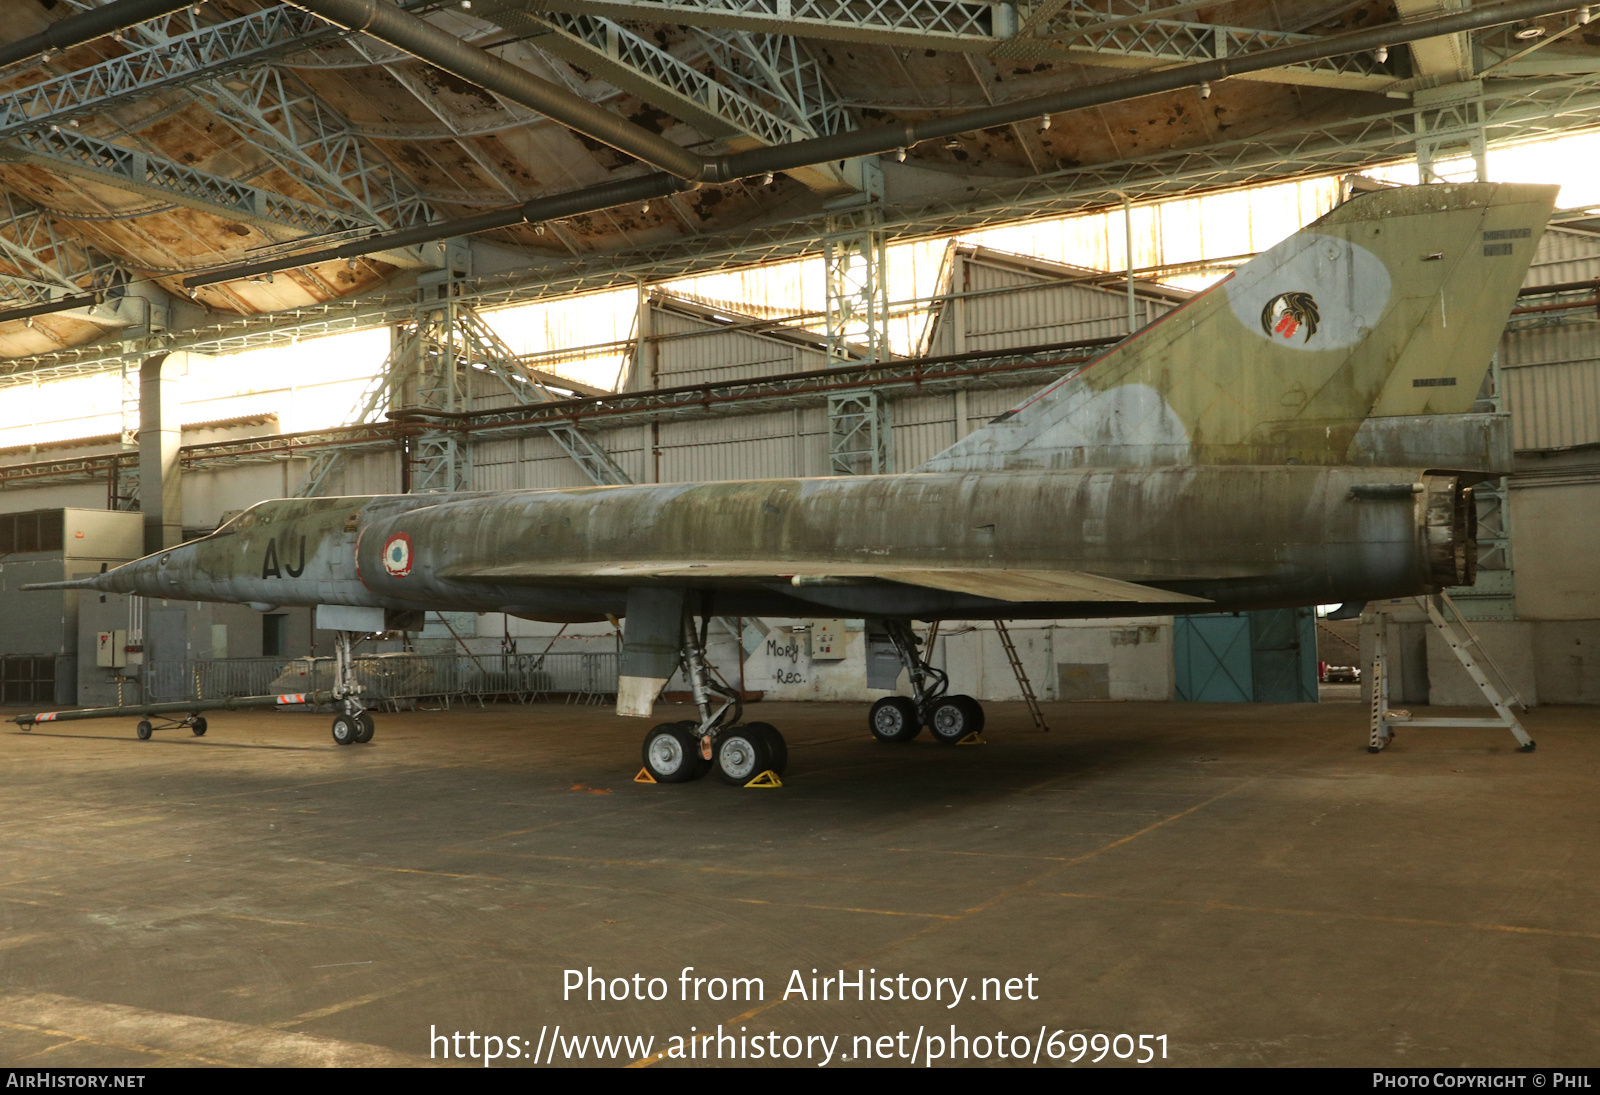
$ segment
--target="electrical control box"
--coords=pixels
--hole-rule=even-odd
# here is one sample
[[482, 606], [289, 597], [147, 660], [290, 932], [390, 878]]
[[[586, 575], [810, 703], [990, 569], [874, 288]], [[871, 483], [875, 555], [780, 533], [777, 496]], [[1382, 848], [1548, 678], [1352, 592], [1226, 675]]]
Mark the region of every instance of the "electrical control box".
[[127, 634], [125, 630], [97, 631], [96, 656], [96, 666], [107, 668], [124, 668], [127, 664]]
[[809, 654], [812, 661], [839, 661], [845, 659], [845, 620], [814, 620], [809, 622], [808, 632]]

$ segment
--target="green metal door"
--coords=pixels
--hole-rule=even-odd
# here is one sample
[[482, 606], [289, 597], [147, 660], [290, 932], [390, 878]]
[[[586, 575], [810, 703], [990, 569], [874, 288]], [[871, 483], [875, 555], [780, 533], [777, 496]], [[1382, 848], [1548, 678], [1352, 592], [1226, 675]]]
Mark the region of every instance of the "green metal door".
[[1238, 613], [1177, 616], [1174, 627], [1175, 689], [1177, 700], [1207, 702], [1250, 702], [1253, 697], [1250, 622], [1248, 615]]
[[1186, 615], [1174, 618], [1175, 692], [1180, 701], [1217, 702], [1317, 702], [1317, 679], [1314, 611], [1311, 607], [1238, 613]]
[[1309, 608], [1250, 611], [1251, 653], [1254, 701], [1266, 703], [1318, 702], [1314, 610]]

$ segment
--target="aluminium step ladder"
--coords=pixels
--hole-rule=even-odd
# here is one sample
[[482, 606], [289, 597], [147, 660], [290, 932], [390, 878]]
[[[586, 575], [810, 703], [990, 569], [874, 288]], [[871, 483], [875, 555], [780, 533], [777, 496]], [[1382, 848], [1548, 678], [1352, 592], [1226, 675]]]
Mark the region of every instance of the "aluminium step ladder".
[[995, 628], [1036, 728], [1044, 732], [1049, 732], [1049, 728], [1045, 720], [1040, 706], [1004, 621], [994, 620]]
[[1407, 711], [1389, 706], [1390, 674], [1388, 645], [1390, 620], [1380, 606], [1374, 615], [1374, 651], [1371, 675], [1369, 752], [1378, 753], [1393, 740], [1395, 725], [1426, 727], [1505, 727], [1519, 742], [1519, 752], [1531, 752], [1537, 747], [1511, 708], [1520, 707], [1525, 714], [1529, 707], [1489, 655], [1448, 594], [1441, 593], [1415, 598], [1497, 715], [1493, 718], [1415, 718]]

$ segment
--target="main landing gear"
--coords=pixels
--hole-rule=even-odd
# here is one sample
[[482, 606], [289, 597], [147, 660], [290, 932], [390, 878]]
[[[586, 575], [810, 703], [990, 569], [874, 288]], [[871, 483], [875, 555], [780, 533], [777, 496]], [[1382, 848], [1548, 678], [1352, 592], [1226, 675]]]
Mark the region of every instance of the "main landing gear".
[[983, 707], [974, 699], [966, 695], [947, 696], [949, 676], [926, 661], [910, 625], [906, 621], [886, 620], [883, 626], [909, 676], [913, 697], [893, 696], [878, 700], [870, 710], [868, 720], [870, 732], [880, 741], [894, 743], [910, 742], [926, 726], [935, 740], [945, 744], [957, 744], [982, 732], [985, 722]]
[[363, 690], [354, 677], [352, 650], [361, 633], [340, 630], [335, 633], [335, 677], [332, 690], [338, 710], [332, 722], [331, 732], [334, 741], [340, 745], [370, 742], [375, 730], [373, 718], [358, 699]]
[[714, 770], [721, 781], [743, 787], [767, 773], [781, 776], [786, 768], [787, 746], [779, 730], [765, 722], [741, 723], [742, 707], [738, 694], [713, 678], [704, 656], [705, 630], [697, 634], [691, 617], [684, 617], [682, 663], [700, 719], [661, 723], [646, 733], [642, 748], [643, 767], [652, 779], [660, 783], [681, 783], [699, 779]]

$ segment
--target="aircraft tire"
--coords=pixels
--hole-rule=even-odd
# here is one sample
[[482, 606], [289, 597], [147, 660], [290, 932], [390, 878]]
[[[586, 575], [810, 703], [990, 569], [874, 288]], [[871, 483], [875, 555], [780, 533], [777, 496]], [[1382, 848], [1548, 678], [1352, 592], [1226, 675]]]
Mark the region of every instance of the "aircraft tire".
[[786, 741], [776, 727], [764, 722], [752, 722], [745, 725], [744, 729], [752, 733], [761, 733], [766, 737], [770, 764], [770, 769], [781, 777], [786, 769], [788, 755]]
[[190, 725], [193, 734], [198, 737], [204, 736], [208, 728], [207, 720], [202, 716], [196, 716]]
[[699, 779], [710, 765], [700, 757], [698, 737], [693, 733], [692, 724], [683, 722], [657, 724], [646, 734], [642, 748], [642, 759], [645, 768], [658, 783], [682, 783]]
[[978, 700], [966, 695], [958, 695], [950, 698], [952, 701], [961, 703], [967, 706], [972, 714], [975, 726], [975, 731], [980, 733], [985, 729], [986, 721], [986, 712]]
[[982, 716], [981, 707], [969, 697], [956, 696], [943, 699], [934, 705], [929, 714], [929, 730], [934, 739], [940, 743], [953, 745], [981, 728]]
[[332, 738], [336, 743], [342, 746], [354, 743], [359, 732], [359, 721], [347, 714], [341, 713], [334, 717], [331, 727]]
[[141, 740], [149, 740], [153, 732], [153, 728], [150, 722], [146, 721], [140, 721], [136, 727], [136, 735]]
[[358, 728], [355, 741], [363, 744], [371, 741], [375, 732], [375, 724], [370, 712], [364, 710], [357, 713], [355, 717], [358, 723]]
[[869, 712], [868, 722], [871, 733], [879, 742], [894, 743], [903, 743], [911, 741], [920, 733], [921, 723], [915, 704], [907, 697], [891, 696], [879, 700], [873, 704]]
[[698, 721], [685, 720], [676, 723], [694, 744], [692, 756], [695, 766], [689, 780], [699, 780], [711, 772], [714, 766], [714, 759], [707, 759], [702, 755], [700, 746], [701, 742]]
[[732, 786], [742, 786], [762, 773], [774, 767], [770, 740], [764, 723], [755, 728], [747, 725], [736, 725], [723, 731], [717, 738], [715, 753], [715, 768], [719, 779]]

